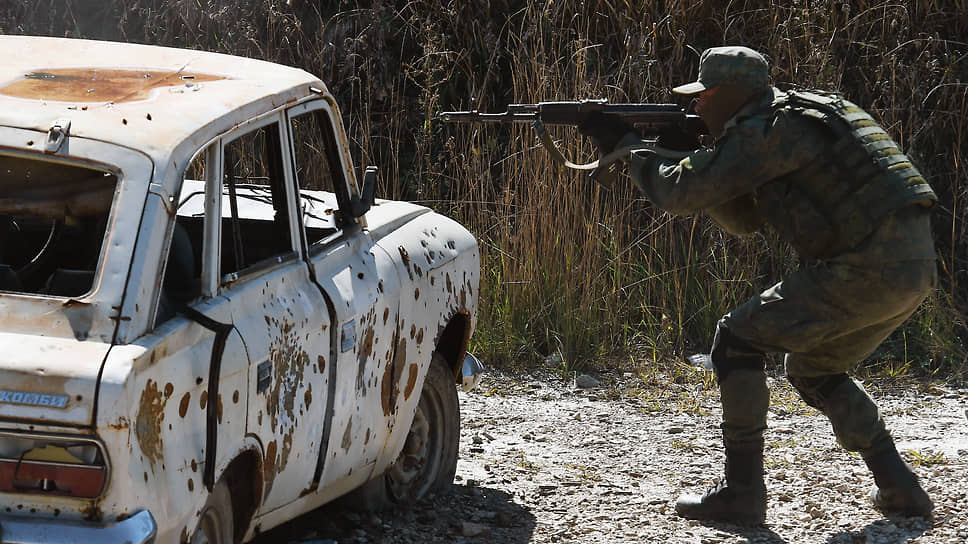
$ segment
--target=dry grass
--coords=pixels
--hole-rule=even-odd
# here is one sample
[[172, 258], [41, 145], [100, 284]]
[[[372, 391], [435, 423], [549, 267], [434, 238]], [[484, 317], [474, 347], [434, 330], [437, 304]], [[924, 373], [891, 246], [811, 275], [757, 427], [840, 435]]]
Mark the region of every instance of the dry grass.
[[[472, 107], [500, 111], [507, 103], [605, 96], [614, 101], [668, 102], [670, 86], [694, 78], [699, 51], [709, 46], [743, 43], [768, 54], [776, 84], [840, 90], [871, 111], [914, 158], [942, 199], [935, 220], [943, 287], [886, 345], [878, 356], [921, 371], [963, 374], [968, 370], [968, 195], [965, 136], [968, 127], [968, 0], [773, 1], [537, 2], [498, 0], [480, 5], [463, 1], [361, 2], [260, 2], [240, 0], [179, 1], [133, 0], [122, 5], [78, 0], [17, 0], [0, 9], [0, 32], [107, 38], [223, 51], [301, 66], [323, 77], [338, 96], [352, 137], [359, 145], [358, 164], [379, 164], [384, 174], [383, 195], [422, 201], [468, 225], [481, 239], [484, 268], [480, 322], [475, 349], [493, 363], [525, 364], [559, 352], [568, 368], [634, 347], [659, 358], [706, 345], [714, 321], [731, 306], [773, 282], [794, 264], [789, 252], [769, 235], [740, 239], [724, 236], [703, 217], [674, 218], [652, 207], [622, 179], [609, 190], [553, 165], [527, 128], [507, 129], [443, 125], [432, 120], [439, 111]], [[556, 134], [568, 154], [588, 159], [593, 151], [572, 132], [562, 130]]]

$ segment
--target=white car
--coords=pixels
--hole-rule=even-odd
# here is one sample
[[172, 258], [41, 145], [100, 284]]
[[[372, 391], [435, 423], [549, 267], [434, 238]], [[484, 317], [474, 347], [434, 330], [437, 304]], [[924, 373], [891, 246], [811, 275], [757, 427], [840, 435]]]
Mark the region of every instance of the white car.
[[480, 256], [475, 238], [459, 224], [416, 204], [373, 199], [377, 168], [369, 167], [358, 180], [335, 99], [321, 81], [302, 70], [229, 55], [140, 45], [50, 38], [0, 36], [0, 226], [0, 541], [5, 542], [240, 542], [358, 488], [397, 501], [410, 500], [454, 481], [459, 429], [457, 388], [475, 320]]

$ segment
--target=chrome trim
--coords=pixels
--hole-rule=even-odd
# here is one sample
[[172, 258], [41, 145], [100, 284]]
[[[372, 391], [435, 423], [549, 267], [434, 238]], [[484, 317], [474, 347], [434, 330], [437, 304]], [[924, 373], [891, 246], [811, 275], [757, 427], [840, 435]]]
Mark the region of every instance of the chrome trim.
[[[80, 442], [94, 445], [99, 451], [104, 462], [105, 474], [104, 484], [97, 497], [89, 498], [85, 500], [95, 500], [103, 496], [110, 486], [113, 473], [106, 447], [99, 439], [88, 435], [76, 435], [60, 433], [48, 433], [0, 429], [0, 441], [5, 437], [17, 439], [38, 439], [52, 441], [61, 441], [77, 443]], [[39, 493], [27, 492], [32, 496], [44, 496], [44, 493]], [[6, 543], [6, 540], [0, 540], [0, 544]], [[0, 536], [5, 536], [4, 532], [0, 532]]]
[[0, 515], [0, 544], [36, 544], [52, 542], [108, 542], [139, 544], [153, 544], [157, 531], [156, 522], [148, 511], [143, 510], [122, 521], [107, 523], [78, 522], [45, 518]]

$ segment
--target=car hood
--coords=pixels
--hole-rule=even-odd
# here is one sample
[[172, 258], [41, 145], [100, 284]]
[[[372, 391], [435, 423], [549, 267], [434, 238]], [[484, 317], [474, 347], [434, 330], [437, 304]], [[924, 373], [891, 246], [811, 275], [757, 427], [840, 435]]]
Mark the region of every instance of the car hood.
[[24, 421], [75, 426], [91, 425], [99, 370], [110, 348], [110, 344], [93, 341], [79, 341], [75, 339], [0, 332], [0, 346], [4, 347], [0, 360], [0, 421]]

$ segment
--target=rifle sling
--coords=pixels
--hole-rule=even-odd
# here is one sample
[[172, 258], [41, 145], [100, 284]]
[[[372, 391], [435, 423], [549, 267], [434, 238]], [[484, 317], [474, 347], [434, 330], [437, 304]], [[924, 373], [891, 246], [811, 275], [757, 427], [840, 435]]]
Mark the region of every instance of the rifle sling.
[[646, 150], [662, 157], [676, 160], [680, 160], [691, 153], [670, 150], [652, 145], [643, 140], [643, 144], [620, 147], [602, 156], [598, 160], [583, 164], [574, 163], [566, 159], [558, 147], [551, 138], [541, 121], [537, 119], [531, 124], [537, 133], [542, 144], [550, 155], [553, 161], [572, 169], [585, 171], [599, 169], [628, 158], [632, 151]]

